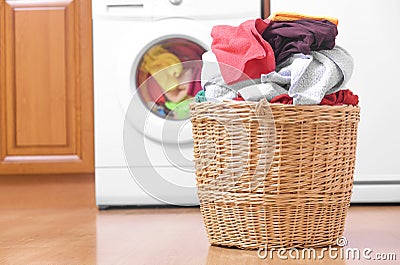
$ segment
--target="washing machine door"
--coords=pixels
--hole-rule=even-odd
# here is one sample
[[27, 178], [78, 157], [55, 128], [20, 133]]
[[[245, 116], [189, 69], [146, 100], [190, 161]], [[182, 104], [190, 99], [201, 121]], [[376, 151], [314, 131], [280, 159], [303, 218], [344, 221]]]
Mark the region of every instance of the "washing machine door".
[[192, 129], [190, 121], [189, 104], [194, 102], [195, 96], [201, 89], [200, 80], [202, 63], [201, 56], [207, 49], [206, 45], [196, 38], [187, 35], [177, 34], [168, 35], [162, 36], [150, 42], [141, 50], [133, 64], [131, 72], [131, 87], [133, 96], [127, 112], [127, 118], [131, 125], [147, 137], [155, 141], [164, 143], [181, 144], [192, 142]]

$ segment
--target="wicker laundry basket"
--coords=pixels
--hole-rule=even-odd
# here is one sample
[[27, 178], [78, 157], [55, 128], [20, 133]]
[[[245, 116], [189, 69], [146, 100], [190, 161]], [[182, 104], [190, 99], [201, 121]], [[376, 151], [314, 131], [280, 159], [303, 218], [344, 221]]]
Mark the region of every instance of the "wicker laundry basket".
[[196, 175], [201, 212], [211, 244], [249, 249], [269, 247], [319, 247], [336, 244], [336, 240], [341, 237], [352, 192], [358, 122], [359, 118], [359, 106], [298, 106], [278, 104], [268, 104], [265, 100], [258, 103], [234, 101], [227, 101], [218, 103], [213, 102], [191, 103], [191, 121], [193, 126], [194, 148]]

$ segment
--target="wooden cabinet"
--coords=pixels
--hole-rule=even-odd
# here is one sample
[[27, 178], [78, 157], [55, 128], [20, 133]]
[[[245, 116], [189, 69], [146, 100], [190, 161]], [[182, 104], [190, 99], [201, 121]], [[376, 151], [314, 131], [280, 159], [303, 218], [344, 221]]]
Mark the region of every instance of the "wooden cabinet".
[[0, 0], [0, 174], [82, 173], [93, 172], [93, 105], [91, 4], [89, 0], [18, 1], [8, 1]]

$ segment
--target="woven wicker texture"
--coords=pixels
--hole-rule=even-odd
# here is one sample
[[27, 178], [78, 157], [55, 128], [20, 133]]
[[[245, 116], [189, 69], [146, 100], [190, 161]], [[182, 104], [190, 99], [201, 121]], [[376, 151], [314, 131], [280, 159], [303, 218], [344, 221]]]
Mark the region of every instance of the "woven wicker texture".
[[354, 106], [299, 106], [276, 104], [268, 104], [265, 100], [258, 103], [233, 101], [219, 103], [211, 102], [195, 103], [191, 105], [191, 120], [193, 127], [195, 169], [201, 210], [210, 243], [214, 245], [231, 246], [247, 249], [254, 249], [267, 247], [317, 247], [334, 245], [343, 232], [345, 220], [352, 192], [359, 108]]

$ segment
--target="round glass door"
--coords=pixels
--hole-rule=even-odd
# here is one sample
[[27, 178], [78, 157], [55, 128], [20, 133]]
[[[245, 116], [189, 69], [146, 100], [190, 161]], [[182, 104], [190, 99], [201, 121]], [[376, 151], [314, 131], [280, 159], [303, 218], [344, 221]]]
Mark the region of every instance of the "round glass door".
[[189, 118], [189, 104], [193, 101], [193, 97], [202, 89], [200, 83], [202, 62], [201, 64], [201, 56], [207, 50], [199, 44], [193, 41], [183, 37], [171, 37], [152, 43], [144, 52], [138, 63], [136, 70], [136, 86], [141, 100], [148, 109], [157, 116], [167, 120], [183, 120]]

